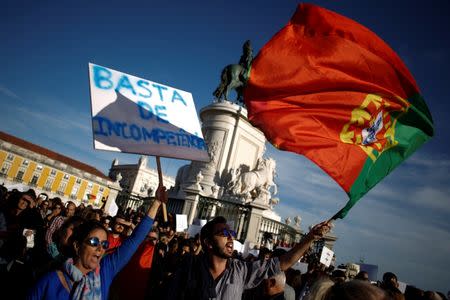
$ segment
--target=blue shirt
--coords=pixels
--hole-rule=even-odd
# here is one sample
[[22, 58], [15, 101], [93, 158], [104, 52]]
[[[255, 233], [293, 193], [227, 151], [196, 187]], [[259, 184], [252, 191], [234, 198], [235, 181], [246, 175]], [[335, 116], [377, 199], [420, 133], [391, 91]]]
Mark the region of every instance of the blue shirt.
[[[115, 276], [128, 262], [150, 230], [154, 220], [147, 216], [146, 215], [135, 229], [130, 237], [125, 240], [119, 248], [113, 253], [102, 258], [100, 265], [100, 271], [101, 285], [102, 299], [108, 299], [110, 285]], [[26, 299], [52, 299], [56, 300], [63, 299], [70, 299], [69, 293], [62, 284], [58, 276], [56, 271], [52, 271], [41, 278], [31, 290]]]

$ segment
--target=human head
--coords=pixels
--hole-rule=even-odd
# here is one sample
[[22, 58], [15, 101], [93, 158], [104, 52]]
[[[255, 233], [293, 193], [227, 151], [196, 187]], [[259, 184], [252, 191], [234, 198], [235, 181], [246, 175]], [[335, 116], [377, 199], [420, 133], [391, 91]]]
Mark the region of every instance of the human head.
[[60, 215], [62, 214], [64, 210], [64, 206], [61, 199], [59, 198], [54, 198], [53, 201], [53, 205], [51, 209], [53, 215]]
[[72, 216], [65, 220], [61, 227], [54, 233], [52, 239], [56, 244], [60, 252], [67, 256], [74, 255], [71, 252], [71, 246], [69, 241], [73, 233], [74, 229], [84, 222], [84, 219], [78, 216]]
[[48, 200], [43, 200], [40, 205], [40, 209], [45, 212], [47, 212], [49, 205], [49, 204]]
[[93, 220], [89, 220], [76, 227], [72, 234], [71, 238], [74, 254], [74, 264], [84, 274], [94, 270], [99, 266], [101, 259], [107, 249], [107, 232], [100, 222]]
[[214, 218], [208, 222], [203, 226], [201, 230], [200, 237], [202, 245], [202, 249], [207, 253], [213, 255], [218, 256], [225, 259], [231, 257], [233, 252], [233, 236], [234, 232], [230, 229], [226, 219], [222, 215]]
[[265, 247], [261, 247], [259, 252], [258, 259], [261, 260], [265, 261], [270, 259], [270, 258], [272, 254], [272, 253], [269, 249]]
[[345, 282], [346, 278], [346, 275], [344, 271], [342, 270], [336, 269], [338, 270], [334, 270], [331, 275], [331, 278], [334, 282], [339, 283]]
[[385, 300], [389, 299], [383, 290], [365, 281], [359, 280], [353, 280], [341, 283], [335, 283], [328, 279], [317, 281], [312, 287], [310, 293], [306, 299], [309, 300]]
[[116, 215], [113, 219], [111, 228], [113, 233], [116, 234], [125, 234], [128, 228], [128, 223], [123, 215]]
[[42, 202], [48, 200], [48, 195], [45, 193], [40, 193], [37, 198], [36, 200], [36, 204], [39, 206], [40, 206]]
[[354, 279], [362, 280], [365, 281], [369, 281], [369, 277], [368, 272], [364, 271], [360, 271], [355, 277]]
[[17, 207], [18, 210], [22, 211], [26, 209], [27, 208], [32, 208], [34, 203], [34, 200], [31, 195], [25, 192], [25, 193], [18, 194]]
[[154, 245], [156, 245], [158, 242], [159, 235], [158, 231], [154, 230], [150, 231], [147, 235], [146, 240], [150, 242]]
[[383, 276], [383, 285], [385, 288], [389, 288], [393, 287], [398, 288], [398, 286], [399, 286], [397, 277], [394, 273], [390, 272], [386, 272]]
[[284, 291], [285, 286], [286, 282], [286, 277], [283, 271], [269, 278], [264, 280], [264, 286], [263, 284], [264, 290], [264, 294], [267, 296], [272, 296], [280, 293]]
[[30, 189], [28, 190], [22, 194], [22, 197], [25, 197], [30, 200], [30, 204], [29, 207], [31, 208], [35, 207], [36, 203], [36, 194], [34, 190], [32, 189]]
[[112, 217], [110, 216], [104, 216], [106, 217], [102, 217], [101, 222], [104, 227], [109, 230], [110, 228]]
[[66, 204], [65, 215], [68, 217], [74, 216], [75, 215], [76, 207], [75, 203], [71, 201], [68, 201]]

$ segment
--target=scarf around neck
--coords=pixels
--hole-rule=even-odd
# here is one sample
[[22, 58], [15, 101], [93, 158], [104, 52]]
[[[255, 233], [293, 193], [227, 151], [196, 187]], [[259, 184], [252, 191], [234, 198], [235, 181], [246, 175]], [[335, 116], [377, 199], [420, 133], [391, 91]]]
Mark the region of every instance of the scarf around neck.
[[94, 271], [88, 272], [85, 276], [74, 264], [71, 258], [66, 260], [63, 266], [63, 270], [70, 278], [74, 282], [75, 290], [71, 292], [71, 299], [74, 300], [86, 299], [87, 300], [101, 300], [101, 288], [100, 269], [99, 265]]

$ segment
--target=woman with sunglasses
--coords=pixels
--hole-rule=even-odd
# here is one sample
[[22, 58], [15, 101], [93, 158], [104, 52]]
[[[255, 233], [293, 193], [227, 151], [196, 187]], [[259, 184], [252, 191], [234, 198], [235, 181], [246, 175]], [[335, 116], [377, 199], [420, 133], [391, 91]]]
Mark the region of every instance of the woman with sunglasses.
[[131, 236], [126, 240], [122, 244], [114, 253], [102, 257], [109, 246], [107, 239], [107, 231], [100, 222], [93, 220], [87, 221], [76, 228], [71, 237], [74, 252], [72, 258], [66, 260], [62, 268], [47, 274], [40, 279], [28, 295], [27, 299], [108, 299], [109, 290], [111, 283], [115, 276], [126, 264], [130, 259], [151, 228], [155, 216], [160, 206], [161, 202], [167, 202], [167, 194], [164, 187], [159, 187], [157, 193], [157, 197], [148, 211], [141, 223], [136, 228]]

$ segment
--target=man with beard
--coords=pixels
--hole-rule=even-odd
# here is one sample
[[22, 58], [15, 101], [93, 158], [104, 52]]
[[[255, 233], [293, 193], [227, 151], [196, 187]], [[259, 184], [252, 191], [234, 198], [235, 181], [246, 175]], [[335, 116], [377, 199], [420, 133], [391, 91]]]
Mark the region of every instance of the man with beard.
[[204, 253], [198, 256], [188, 256], [177, 271], [169, 284], [170, 288], [167, 292], [167, 299], [241, 299], [243, 291], [258, 286], [265, 278], [269, 278], [288, 269], [306, 252], [314, 241], [322, 237], [330, 230], [331, 225], [328, 221], [320, 223], [313, 227], [309, 233], [305, 235], [301, 242], [284, 255], [266, 260], [260, 260], [252, 262], [246, 262], [236, 259], [232, 259], [233, 247], [233, 240], [236, 236], [235, 232], [231, 230], [224, 217], [219, 216], [209, 221], [201, 230], [201, 242]]
[[112, 232], [108, 232], [108, 236], [107, 239], [109, 243], [109, 248], [106, 252], [106, 254], [108, 254], [114, 252], [116, 248], [118, 248], [122, 243], [122, 241], [126, 238], [126, 234], [131, 224], [130, 222], [126, 221], [125, 217], [121, 215], [118, 215], [113, 218], [111, 229], [112, 227]]

